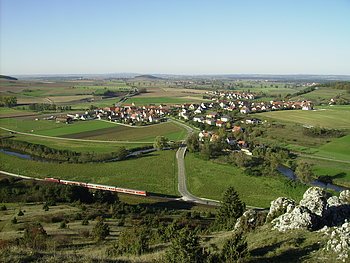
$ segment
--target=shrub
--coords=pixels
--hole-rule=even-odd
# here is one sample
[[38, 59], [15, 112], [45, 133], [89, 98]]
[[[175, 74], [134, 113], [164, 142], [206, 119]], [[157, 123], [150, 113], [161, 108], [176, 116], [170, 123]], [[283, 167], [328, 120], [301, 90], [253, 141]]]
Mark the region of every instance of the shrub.
[[18, 212], [18, 216], [24, 216], [24, 214], [22, 210], [21, 210]]
[[11, 221], [12, 224], [17, 224], [18, 222], [16, 217], [14, 217]]
[[6, 211], [7, 209], [6, 205], [2, 205], [0, 208], [0, 211]]
[[92, 236], [98, 241], [104, 240], [110, 233], [110, 231], [109, 227], [104, 221], [102, 217], [99, 217], [97, 223], [92, 230]]
[[85, 220], [82, 220], [82, 225], [89, 225], [89, 221], [87, 219], [83, 219]]
[[25, 226], [24, 233], [22, 240], [23, 244], [28, 247], [35, 249], [42, 249], [46, 248], [47, 233], [46, 232], [40, 223], [32, 223], [34, 224], [29, 224]]
[[224, 262], [240, 262], [241, 259], [245, 258], [248, 254], [248, 252], [247, 243], [245, 239], [242, 235], [242, 233], [239, 233], [235, 232], [232, 236], [232, 237], [225, 241], [222, 251], [221, 255], [223, 263]]

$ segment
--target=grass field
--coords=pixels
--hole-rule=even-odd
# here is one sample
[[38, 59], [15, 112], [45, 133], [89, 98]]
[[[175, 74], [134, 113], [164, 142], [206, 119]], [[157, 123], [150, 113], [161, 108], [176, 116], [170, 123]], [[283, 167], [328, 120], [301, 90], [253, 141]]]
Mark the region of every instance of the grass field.
[[42, 177], [51, 177], [79, 181], [96, 183], [143, 190], [153, 192], [173, 195], [177, 195], [177, 189], [175, 169], [175, 151], [159, 151], [140, 158], [126, 160], [117, 162], [103, 163], [72, 164], [62, 163], [63, 164], [41, 162], [26, 160], [0, 153], [0, 168], [3, 170], [29, 176]]
[[307, 156], [303, 156], [298, 158], [302, 159], [312, 165], [312, 167], [313, 171], [316, 176], [329, 176], [333, 179], [333, 183], [345, 186], [346, 187], [350, 188], [350, 164], [348, 163], [334, 162], [334, 161], [319, 159], [312, 158], [312, 156], [311, 155], [309, 159]]
[[350, 129], [350, 106], [344, 107], [340, 107], [334, 106], [317, 110], [309, 111], [296, 110], [282, 111], [274, 111], [254, 114], [253, 116], [263, 119], [266, 117], [278, 120], [287, 121], [308, 125], [318, 126], [336, 129]]
[[186, 173], [189, 191], [195, 195], [212, 199], [221, 200], [223, 193], [229, 186], [233, 186], [237, 191], [239, 193], [240, 197], [247, 205], [261, 207], [268, 207], [271, 201], [281, 196], [285, 196], [299, 200], [307, 187], [301, 185], [294, 188], [287, 185], [287, 181], [283, 178], [261, 177], [246, 176], [241, 169], [235, 167], [230, 165], [218, 164], [211, 161], [206, 161], [199, 158], [192, 154], [188, 154], [186, 157]]
[[[13, 139], [23, 141], [32, 142], [30, 143], [45, 145], [52, 148], [65, 150], [66, 149], [78, 152], [93, 152], [104, 153], [111, 152], [115, 151], [117, 147], [123, 146], [128, 149], [132, 149], [132, 148], [150, 145], [149, 143], [143, 143], [139, 144], [135, 143], [132, 144], [128, 143], [120, 143], [112, 142], [114, 143], [106, 142], [97, 142], [81, 141], [61, 140], [45, 138], [35, 137], [37, 136], [21, 135], [17, 134]], [[0, 135], [9, 135], [4, 133], [0, 133]]]

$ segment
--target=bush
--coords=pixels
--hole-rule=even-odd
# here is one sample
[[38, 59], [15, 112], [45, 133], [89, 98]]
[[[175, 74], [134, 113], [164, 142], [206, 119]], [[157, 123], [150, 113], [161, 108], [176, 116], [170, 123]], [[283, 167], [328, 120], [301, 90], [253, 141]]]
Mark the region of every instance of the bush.
[[60, 223], [59, 229], [63, 229], [67, 228], [67, 225], [65, 221], [64, 221]]
[[82, 225], [89, 225], [89, 221], [87, 219], [83, 219], [85, 220], [82, 220]]
[[140, 255], [148, 251], [149, 249], [149, 231], [144, 227], [134, 227], [130, 229], [127, 229], [121, 233], [117, 243], [111, 248], [108, 250], [108, 254], [113, 256], [120, 255], [128, 254], [135, 255]]
[[241, 259], [245, 258], [248, 254], [248, 248], [247, 243], [245, 239], [242, 235], [242, 233], [239, 233], [235, 232], [232, 236], [232, 237], [225, 241], [222, 251], [221, 255], [223, 263], [224, 262], [240, 262]]
[[46, 202], [43, 206], [43, 210], [45, 211], [49, 211], [49, 207], [47, 203]]
[[46, 232], [40, 223], [32, 223], [34, 224], [29, 224], [25, 226], [24, 233], [22, 240], [23, 244], [28, 247], [34, 249], [42, 249], [46, 248], [47, 233]]
[[92, 230], [92, 234], [93, 238], [97, 240], [98, 241], [104, 240], [110, 233], [110, 231], [109, 226], [105, 223], [103, 218], [101, 217], [100, 216], [97, 220], [99, 221], [97, 223]]
[[6, 205], [2, 205], [0, 208], [0, 211], [6, 211], [7, 209]]
[[22, 210], [21, 210], [18, 212], [18, 216], [24, 216], [24, 214]]
[[14, 217], [11, 221], [12, 224], [17, 224], [18, 222], [16, 217]]

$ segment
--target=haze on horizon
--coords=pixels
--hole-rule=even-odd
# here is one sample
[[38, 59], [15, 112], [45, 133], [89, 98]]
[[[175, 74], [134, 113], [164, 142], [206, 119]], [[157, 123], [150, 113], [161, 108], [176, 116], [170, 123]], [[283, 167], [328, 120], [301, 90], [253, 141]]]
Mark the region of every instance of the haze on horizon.
[[273, 1], [250, 0], [246, 1], [201, 1], [197, 0], [163, 1], [158, 0], [142, 1], [133, 0], [129, 1], [57, 0], [1, 0], [0, 47], [0, 74], [10, 75], [33, 74], [90, 74], [124, 72], [178, 74], [327, 74], [350, 75], [350, 0]]

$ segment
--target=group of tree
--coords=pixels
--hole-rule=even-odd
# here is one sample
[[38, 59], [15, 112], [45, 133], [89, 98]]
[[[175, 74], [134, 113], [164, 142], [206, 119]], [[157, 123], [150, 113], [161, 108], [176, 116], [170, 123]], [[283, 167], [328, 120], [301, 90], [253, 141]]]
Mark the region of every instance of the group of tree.
[[72, 163], [77, 163], [96, 162], [112, 160], [112, 159], [121, 160], [125, 159], [129, 154], [128, 150], [124, 147], [118, 147], [112, 152], [107, 153], [85, 152], [78, 152], [70, 150], [55, 149], [45, 145], [37, 144], [32, 143], [24, 141], [14, 140], [7, 138], [2, 138], [0, 141], [0, 147], [14, 150], [29, 154], [34, 157], [36, 157], [49, 160], [64, 161]]
[[54, 104], [44, 103], [34, 103], [29, 105], [29, 110], [36, 111], [61, 111], [59, 112], [65, 111], [69, 111], [72, 109], [71, 106], [67, 105], [63, 106], [58, 106]]
[[6, 203], [7, 202], [44, 202], [48, 205], [53, 205], [57, 203], [70, 203], [79, 202], [88, 204], [95, 203], [119, 204], [119, 199], [116, 193], [108, 191], [96, 190], [92, 191], [87, 188], [76, 186], [42, 182], [29, 181], [27, 182], [4, 178], [5, 179], [0, 180], [0, 202]]
[[333, 81], [335, 82], [331, 82], [320, 84], [321, 87], [330, 87], [336, 89], [340, 89], [350, 91], [350, 81]]
[[341, 137], [345, 135], [343, 131], [336, 129], [329, 129], [317, 126], [318, 127], [312, 127], [306, 128], [308, 127], [303, 127], [303, 134], [307, 136], [314, 137]]
[[17, 97], [13, 96], [0, 96], [0, 107], [13, 107], [17, 105]]

